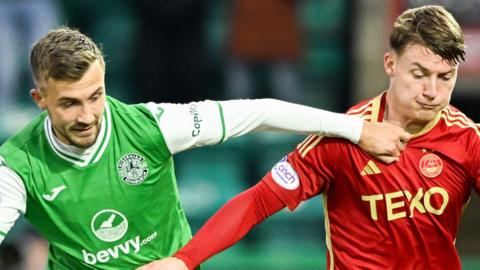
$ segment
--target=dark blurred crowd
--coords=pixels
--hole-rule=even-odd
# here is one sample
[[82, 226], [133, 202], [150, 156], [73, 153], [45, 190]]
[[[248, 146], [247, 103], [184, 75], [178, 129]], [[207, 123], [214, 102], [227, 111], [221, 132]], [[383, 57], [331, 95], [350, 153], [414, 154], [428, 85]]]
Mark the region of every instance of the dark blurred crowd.
[[[183, 0], [169, 1], [141, 0], [135, 1], [121, 0], [0, 0], [0, 92], [2, 96], [0, 108], [7, 110], [15, 103], [28, 100], [27, 90], [33, 86], [28, 69], [28, 50], [33, 42], [48, 31], [58, 25], [66, 25], [80, 29], [102, 45], [107, 61], [107, 81], [110, 94], [126, 98], [133, 102], [155, 101], [160, 102], [187, 102], [192, 100], [237, 98], [276, 97], [288, 100], [298, 100], [301, 95], [297, 68], [301, 53], [301, 37], [296, 2], [288, 0], [271, 0], [258, 2], [253, 0], [237, 1], [205, 1]], [[266, 83], [259, 82], [258, 69], [264, 75]]]

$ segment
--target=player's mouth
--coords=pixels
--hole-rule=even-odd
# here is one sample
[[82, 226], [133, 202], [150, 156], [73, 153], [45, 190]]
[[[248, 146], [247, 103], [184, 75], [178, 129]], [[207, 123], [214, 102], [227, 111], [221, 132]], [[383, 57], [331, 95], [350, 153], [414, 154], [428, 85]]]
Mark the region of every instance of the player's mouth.
[[418, 102], [417, 102], [421, 108], [421, 109], [426, 110], [432, 110], [436, 108], [437, 106], [438, 105], [429, 104]]
[[92, 125], [85, 127], [76, 127], [72, 128], [72, 131], [78, 136], [83, 137], [87, 137], [93, 134], [95, 130], [95, 125], [92, 124]]

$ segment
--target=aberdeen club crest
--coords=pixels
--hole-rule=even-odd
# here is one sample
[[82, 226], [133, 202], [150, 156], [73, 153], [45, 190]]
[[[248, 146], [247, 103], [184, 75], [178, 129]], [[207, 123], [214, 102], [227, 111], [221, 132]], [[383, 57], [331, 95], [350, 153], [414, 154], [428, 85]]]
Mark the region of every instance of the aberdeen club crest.
[[144, 157], [134, 153], [130, 153], [123, 156], [119, 161], [117, 165], [117, 169], [120, 177], [125, 183], [135, 185], [141, 184], [145, 179], [148, 175], [148, 167], [146, 161]]
[[422, 174], [426, 176], [426, 177], [433, 178], [437, 176], [442, 172], [443, 168], [443, 163], [441, 159], [436, 155], [432, 153], [428, 153], [422, 157], [419, 163], [419, 167]]

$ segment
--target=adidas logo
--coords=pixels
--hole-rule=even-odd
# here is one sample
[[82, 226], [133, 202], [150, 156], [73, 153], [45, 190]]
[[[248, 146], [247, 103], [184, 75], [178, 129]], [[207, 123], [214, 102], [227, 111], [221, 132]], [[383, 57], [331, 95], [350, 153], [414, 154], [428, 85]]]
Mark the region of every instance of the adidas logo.
[[369, 160], [367, 164], [363, 169], [361, 172], [362, 177], [363, 176], [367, 175], [371, 175], [380, 174], [381, 172], [380, 170], [375, 163], [371, 160]]

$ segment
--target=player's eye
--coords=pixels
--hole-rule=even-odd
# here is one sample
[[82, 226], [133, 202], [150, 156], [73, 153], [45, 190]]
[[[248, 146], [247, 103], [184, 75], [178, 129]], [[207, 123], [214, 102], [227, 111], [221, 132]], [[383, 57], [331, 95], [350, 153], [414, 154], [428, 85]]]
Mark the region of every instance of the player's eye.
[[67, 101], [60, 103], [60, 106], [63, 108], [70, 108], [76, 105], [76, 102], [72, 101]]
[[425, 74], [423, 72], [419, 71], [415, 71], [413, 72], [412, 73], [413, 77], [416, 79], [421, 79], [425, 77]]
[[102, 92], [97, 92], [97, 93], [93, 95], [90, 99], [91, 101], [95, 102], [99, 100], [102, 95]]
[[445, 81], [448, 81], [452, 79], [453, 75], [451, 74], [448, 74], [440, 76], [440, 80], [441, 79]]

